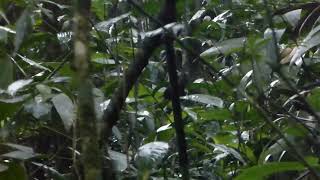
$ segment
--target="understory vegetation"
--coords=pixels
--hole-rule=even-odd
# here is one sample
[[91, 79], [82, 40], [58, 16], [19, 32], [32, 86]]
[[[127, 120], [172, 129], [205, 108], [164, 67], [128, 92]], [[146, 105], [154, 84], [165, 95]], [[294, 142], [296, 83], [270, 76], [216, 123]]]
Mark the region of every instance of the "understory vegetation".
[[320, 2], [305, 0], [76, 0], [0, 0], [0, 180], [39, 180], [52, 179], [56, 180], [163, 179], [199, 179], [220, 180], [225, 179], [248, 180], [307, 180], [320, 179], [320, 136], [319, 132], [320, 112]]

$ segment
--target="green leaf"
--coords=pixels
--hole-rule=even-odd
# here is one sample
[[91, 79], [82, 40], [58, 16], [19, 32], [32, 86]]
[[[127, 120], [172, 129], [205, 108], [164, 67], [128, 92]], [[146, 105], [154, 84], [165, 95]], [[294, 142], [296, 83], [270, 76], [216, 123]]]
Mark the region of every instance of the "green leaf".
[[113, 167], [116, 171], [121, 172], [125, 170], [126, 168], [127, 170], [128, 164], [127, 155], [125, 154], [110, 150], [108, 151], [111, 159], [113, 163]]
[[24, 161], [25, 160], [26, 160], [36, 157], [38, 154], [31, 152], [29, 152], [17, 150], [18, 151], [13, 151], [8, 153], [2, 154], [1, 157], [11, 158]]
[[34, 61], [18, 54], [19, 57], [25, 62], [32, 66], [43, 70], [47, 70], [47, 71], [51, 72], [51, 70]]
[[[100, 20], [104, 20], [105, 17], [103, 16], [105, 16], [107, 12], [105, 12], [106, 3], [105, 2], [107, 1], [103, 0], [92, 0], [92, 4], [91, 9], [92, 7], [92, 12], [94, 12]], [[110, 1], [109, 3], [111, 3]]]
[[238, 38], [230, 39], [220, 42], [214, 44], [214, 46], [201, 53], [200, 56], [203, 57], [211, 56], [221, 54], [226, 54], [230, 52], [235, 49], [243, 47], [245, 43], [246, 39], [247, 38], [241, 37], [243, 38]]
[[135, 161], [139, 168], [142, 169], [147, 169], [149, 170], [161, 163], [162, 160], [168, 152], [169, 148], [169, 144], [165, 142], [155, 141], [157, 142], [152, 142], [144, 145], [139, 148], [137, 153], [135, 157]]
[[207, 105], [214, 106], [221, 108], [224, 106], [224, 103], [222, 99], [221, 98], [208, 95], [204, 94], [191, 94], [193, 95], [189, 95], [181, 97], [181, 99], [183, 99], [192, 101], [202, 103]]
[[19, 18], [16, 23], [16, 34], [14, 44], [15, 48], [15, 52], [17, 52], [19, 49], [22, 43], [31, 31], [32, 29], [31, 18], [31, 14], [29, 10], [27, 9], [23, 11], [23, 12]]
[[109, 19], [106, 21], [101, 22], [95, 25], [95, 27], [98, 31], [102, 31], [108, 33], [110, 33], [111, 35], [110, 29], [111, 31], [111, 26], [116, 23], [129, 17], [131, 13], [126, 13], [124, 14], [123, 14], [114, 18]]
[[310, 94], [307, 98], [307, 102], [311, 104], [310, 105], [317, 111], [320, 111], [320, 100], [319, 102], [320, 96], [320, 88], [315, 88], [317, 89], [313, 89]]
[[75, 108], [73, 103], [71, 99], [66, 95], [62, 93], [52, 98], [52, 101], [57, 111], [61, 118], [66, 130], [70, 130], [71, 127], [75, 118]]
[[22, 151], [32, 153], [34, 153], [33, 149], [30, 147], [25, 146], [17, 144], [9, 143], [4, 143], [4, 145], [5, 145], [12, 148]]
[[296, 10], [295, 10], [288, 12], [283, 15], [284, 19], [294, 28], [295, 28], [299, 21], [301, 17], [301, 15], [302, 9], [298, 9]]
[[26, 171], [22, 163], [15, 163], [11, 162], [13, 163], [3, 164], [9, 167], [6, 171], [4, 171], [0, 172], [0, 179], [3, 180], [27, 180], [28, 178]]
[[30, 94], [26, 94], [26, 95], [10, 98], [0, 98], [0, 120], [3, 120], [9, 118], [13, 115], [14, 115], [16, 111], [20, 108], [22, 103], [28, 98], [30, 97]]
[[201, 118], [201, 119], [206, 120], [221, 120], [219, 121], [230, 120], [232, 118], [231, 113], [228, 109], [205, 109], [207, 110], [202, 110], [198, 112], [198, 113]]
[[253, 166], [244, 170], [243, 170], [241, 174], [234, 179], [236, 180], [263, 180], [268, 176], [277, 173], [288, 171], [300, 171], [305, 169], [305, 168], [301, 163], [297, 162], [272, 162], [274, 163], [269, 163], [261, 165]]
[[232, 148], [226, 146], [222, 144], [211, 144], [215, 149], [214, 148], [214, 152], [219, 152], [220, 154], [222, 153], [227, 155], [231, 155], [240, 161], [244, 164], [246, 164], [245, 160], [243, 158], [240, 153], [235, 150]]
[[14, 70], [13, 63], [5, 56], [1, 56], [0, 65], [0, 88], [3, 89], [7, 88], [8, 85], [13, 82], [13, 77], [14, 73], [13, 68]]
[[41, 99], [42, 101], [37, 100], [38, 97], [35, 98], [35, 99], [29, 102], [24, 104], [25, 110], [25, 111], [30, 113], [37, 119], [43, 118], [44, 117], [49, 116], [52, 108], [52, 105], [46, 102]]
[[309, 32], [309, 33], [305, 38], [302, 43], [302, 44], [297, 47], [296, 51], [292, 51], [294, 54], [290, 62], [290, 64], [292, 64], [294, 63], [300, 67], [303, 62], [301, 58], [302, 55], [310, 49], [314, 47], [315, 46], [319, 45], [320, 41], [320, 25], [317, 26]]
[[33, 82], [33, 80], [31, 79], [27, 79], [25, 80], [18, 80], [14, 82], [9, 85], [7, 90], [8, 94], [11, 94], [9, 95], [14, 96], [18, 91], [22, 89], [26, 86]]

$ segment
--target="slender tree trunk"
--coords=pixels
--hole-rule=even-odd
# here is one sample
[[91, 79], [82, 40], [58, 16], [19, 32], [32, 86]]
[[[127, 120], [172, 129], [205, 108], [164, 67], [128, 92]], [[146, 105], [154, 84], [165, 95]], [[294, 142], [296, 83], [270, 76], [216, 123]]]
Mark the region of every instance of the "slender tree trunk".
[[80, 158], [81, 170], [81, 179], [87, 180], [102, 179], [102, 168], [101, 168], [103, 156], [99, 148], [98, 139], [99, 139], [96, 124], [94, 104], [93, 96], [92, 91], [92, 84], [89, 79], [90, 65], [90, 56], [88, 48], [88, 36], [90, 28], [87, 18], [89, 18], [91, 1], [89, 0], [74, 0], [75, 6], [74, 19], [74, 59], [73, 66], [76, 72], [75, 75], [74, 80], [78, 88], [78, 123], [81, 147], [81, 154]]

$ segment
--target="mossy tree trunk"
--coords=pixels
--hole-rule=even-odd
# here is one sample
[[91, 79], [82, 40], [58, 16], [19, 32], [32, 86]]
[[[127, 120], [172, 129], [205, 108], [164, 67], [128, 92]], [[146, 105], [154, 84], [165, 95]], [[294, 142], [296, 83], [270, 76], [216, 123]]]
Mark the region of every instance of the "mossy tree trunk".
[[102, 158], [103, 160], [102, 152], [99, 147], [98, 139], [99, 139], [96, 124], [97, 126], [95, 115], [94, 102], [92, 90], [92, 84], [89, 77], [90, 73], [90, 54], [88, 48], [89, 41], [88, 40], [88, 35], [90, 31], [90, 27], [88, 19], [90, 15], [91, 0], [75, 0], [74, 3], [74, 50], [74, 61], [72, 65], [75, 70], [75, 74], [74, 81], [78, 89], [78, 112], [77, 125], [79, 133], [80, 138], [81, 156], [80, 155], [81, 173], [82, 179], [87, 180], [102, 179]]

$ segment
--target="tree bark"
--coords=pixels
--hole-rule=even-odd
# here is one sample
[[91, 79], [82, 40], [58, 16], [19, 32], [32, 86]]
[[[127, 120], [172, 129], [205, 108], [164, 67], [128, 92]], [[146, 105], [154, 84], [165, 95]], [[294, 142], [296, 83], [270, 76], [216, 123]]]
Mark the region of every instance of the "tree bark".
[[74, 29], [74, 57], [73, 68], [75, 69], [76, 75], [74, 79], [78, 89], [78, 102], [77, 121], [79, 129], [81, 153], [80, 159], [81, 169], [82, 173], [80, 179], [88, 180], [101, 179], [102, 177], [102, 161], [103, 157], [101, 152], [99, 148], [98, 139], [99, 139], [96, 124], [93, 94], [92, 91], [92, 84], [89, 79], [90, 67], [90, 56], [88, 46], [88, 36], [90, 29], [88, 18], [90, 14], [90, 10], [91, 0], [75, 0]]

